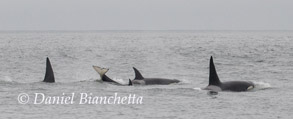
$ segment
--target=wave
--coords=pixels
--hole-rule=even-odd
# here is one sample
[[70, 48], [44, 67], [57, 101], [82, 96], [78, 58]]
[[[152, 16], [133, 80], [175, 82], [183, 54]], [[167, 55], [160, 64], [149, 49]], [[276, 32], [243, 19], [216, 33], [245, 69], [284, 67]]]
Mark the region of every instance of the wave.
[[98, 82], [102, 80], [91, 78], [89, 79], [83, 79], [76, 82]]
[[193, 83], [189, 80], [185, 79], [180, 79], [179, 82], [180, 80], [179, 84], [190, 84]]
[[0, 82], [11, 82], [9, 83], [14, 82], [10, 76], [5, 76], [2, 78], [0, 78]]

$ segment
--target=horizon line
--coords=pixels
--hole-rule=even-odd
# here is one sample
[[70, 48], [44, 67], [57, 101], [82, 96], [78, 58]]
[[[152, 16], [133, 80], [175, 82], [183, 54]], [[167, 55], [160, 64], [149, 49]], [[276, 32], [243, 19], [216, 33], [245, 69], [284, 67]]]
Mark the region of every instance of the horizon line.
[[99, 31], [293, 31], [293, 28], [292, 30], [286, 29], [263, 29], [265, 30], [257, 29], [245, 29], [241, 30], [231, 29], [171, 29], [167, 30], [169, 29], [149, 30], [137, 29], [133, 30], [129, 29], [123, 29], [117, 30], [113, 29], [103, 30], [79, 30], [75, 29], [69, 30], [60, 30], [62, 29], [56, 30], [49, 29], [47, 30], [43, 30], [37, 29], [39, 30], [33, 30], [29, 29], [27, 30], [0, 30], [0, 32], [54, 32], [58, 31], [69, 32], [77, 32], [75, 31], [82, 32]]

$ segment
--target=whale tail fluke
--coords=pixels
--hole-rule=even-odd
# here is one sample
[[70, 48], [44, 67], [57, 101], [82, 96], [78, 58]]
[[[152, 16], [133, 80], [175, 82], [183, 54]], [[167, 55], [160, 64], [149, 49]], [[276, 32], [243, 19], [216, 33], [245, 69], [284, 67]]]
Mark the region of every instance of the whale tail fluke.
[[43, 82], [54, 83], [55, 81], [54, 74], [50, 61], [48, 57], [47, 56], [46, 65], [46, 71], [45, 76]]
[[127, 85], [132, 86], [133, 85], [131, 79], [129, 79], [129, 84]]
[[134, 67], [133, 68], [135, 73], [135, 77], [134, 80], [140, 80], [144, 79], [144, 78], [138, 70]]
[[209, 85], [212, 85], [219, 86], [221, 83], [219, 79], [214, 65], [213, 58], [211, 55], [210, 61], [210, 65], [209, 78]]
[[93, 66], [93, 68], [94, 68], [96, 72], [98, 72], [101, 78], [102, 79], [105, 74], [106, 73], [107, 73], [109, 69], [105, 68], [102, 68], [98, 66]]

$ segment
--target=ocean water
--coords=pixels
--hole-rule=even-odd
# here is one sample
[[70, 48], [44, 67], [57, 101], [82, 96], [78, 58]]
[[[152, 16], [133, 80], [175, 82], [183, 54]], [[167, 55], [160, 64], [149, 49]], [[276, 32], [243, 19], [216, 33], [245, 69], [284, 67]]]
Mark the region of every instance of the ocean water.
[[[1, 31], [0, 37], [0, 118], [26, 119], [77, 118], [123, 118], [131, 119], [144, 118], [151, 119], [156, 118], [165, 119], [188, 119], [193, 118], [216, 119], [220, 118], [231, 119], [264, 118], [268, 119], [285, 118], [293, 118], [293, 31], [287, 31], [77, 31], [73, 32], [59, 31], [30, 31], [26, 32], [16, 31], [5, 32]], [[207, 91], [199, 89], [208, 85], [209, 57], [214, 56], [214, 61], [221, 81], [242, 80], [255, 82], [256, 86], [254, 90], [247, 92], [220, 92], [216, 95], [208, 95]], [[101, 82], [99, 76], [91, 66], [95, 65], [111, 69], [107, 72], [108, 76], [122, 83], [127, 84], [129, 79], [134, 79], [134, 73], [132, 67], [139, 69], [144, 77], [155, 77], [177, 79], [182, 83], [167, 85], [132, 86], [120, 86]], [[110, 97], [116, 94], [122, 98], [130, 95], [142, 98], [141, 103], [133, 104], [81, 104], [80, 101], [83, 96], [80, 94], [86, 94], [90, 97]], [[40, 82], [44, 79], [46, 58], [50, 58], [55, 75], [56, 83], [46, 83]], [[46, 104], [41, 95], [44, 94], [44, 99], [56, 97], [72, 97], [73, 103], [67, 104]], [[30, 98], [22, 97], [23, 92]], [[36, 100], [36, 93], [40, 94]]]

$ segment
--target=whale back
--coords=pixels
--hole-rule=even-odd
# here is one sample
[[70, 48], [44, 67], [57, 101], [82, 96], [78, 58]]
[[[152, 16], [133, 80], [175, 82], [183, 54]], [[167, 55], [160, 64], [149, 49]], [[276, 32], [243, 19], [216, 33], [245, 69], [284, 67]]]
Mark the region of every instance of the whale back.
[[48, 57], [47, 56], [46, 65], [46, 71], [45, 76], [43, 82], [54, 83], [55, 81], [54, 74], [50, 61]]
[[226, 81], [228, 82], [223, 82], [222, 85], [222, 90], [226, 90], [238, 92], [251, 90], [252, 89], [254, 88], [254, 84], [252, 82], [246, 81]]

